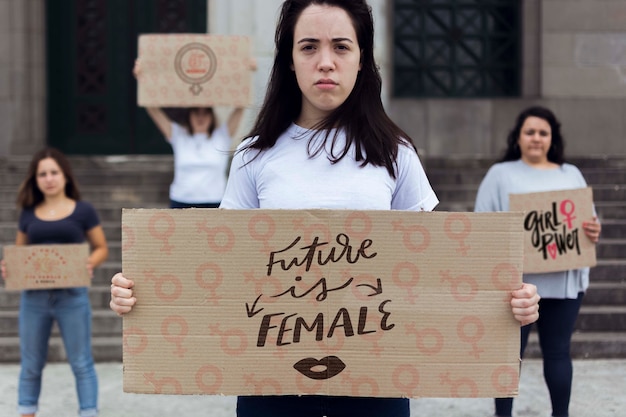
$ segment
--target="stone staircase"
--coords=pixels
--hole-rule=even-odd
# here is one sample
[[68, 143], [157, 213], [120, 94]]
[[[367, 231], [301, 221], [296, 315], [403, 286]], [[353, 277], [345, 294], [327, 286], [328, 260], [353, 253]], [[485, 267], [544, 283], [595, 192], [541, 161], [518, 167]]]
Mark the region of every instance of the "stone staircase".
[[[585, 296], [573, 338], [572, 355], [577, 358], [626, 358], [626, 156], [618, 157], [572, 159], [568, 160], [580, 168], [588, 183], [593, 189], [594, 201], [603, 229], [597, 248], [598, 265], [590, 270], [590, 286]], [[424, 161], [427, 174], [441, 202], [437, 209], [443, 211], [472, 211], [479, 184], [489, 167], [493, 164], [493, 160], [460, 158], [429, 158]], [[532, 332], [525, 357], [541, 357], [536, 334]]]
[[[110, 250], [109, 260], [96, 270], [90, 293], [93, 311], [93, 341], [94, 355], [97, 361], [120, 361], [122, 357], [122, 320], [108, 309], [110, 277], [121, 269], [121, 209], [134, 207], [165, 208], [168, 202], [168, 189], [172, 174], [172, 156], [102, 156], [97, 157], [72, 157], [71, 162], [84, 199], [95, 205], [102, 220]], [[626, 157], [620, 158], [592, 158], [571, 161], [581, 168], [588, 182], [594, 189], [594, 199], [603, 224], [603, 232], [598, 248], [599, 265], [592, 270], [591, 286], [585, 298], [574, 338], [573, 354], [577, 357], [610, 358], [626, 358]], [[438, 210], [453, 211], [471, 211], [479, 182], [493, 161], [475, 158], [429, 158], [424, 160], [428, 176], [441, 201]], [[23, 178], [30, 158], [22, 157], [0, 158], [0, 246], [14, 243], [18, 217], [14, 202], [18, 185]], [[17, 332], [19, 293], [5, 291], [0, 283], [0, 362], [19, 362], [19, 344]], [[65, 353], [56, 328], [50, 341], [49, 361], [65, 361]], [[540, 355], [535, 336], [528, 347], [527, 357], [536, 357]]]

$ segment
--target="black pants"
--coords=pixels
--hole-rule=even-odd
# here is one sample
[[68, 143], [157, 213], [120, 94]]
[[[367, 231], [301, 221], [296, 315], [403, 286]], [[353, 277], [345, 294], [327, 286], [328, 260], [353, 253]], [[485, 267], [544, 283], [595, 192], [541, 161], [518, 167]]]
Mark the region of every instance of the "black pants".
[[237, 406], [237, 417], [364, 417], [409, 417], [410, 411], [409, 400], [398, 398], [378, 398], [334, 396], [244, 396], [238, 397]]
[[[559, 417], [567, 417], [571, 393], [573, 370], [572, 362], [570, 353], [571, 339], [584, 294], [580, 292], [577, 299], [541, 299], [539, 303], [539, 318], [536, 322], [543, 359], [543, 373], [550, 395], [552, 406], [552, 416]], [[496, 416], [508, 417], [512, 415], [513, 398], [501, 398], [495, 400]], [[521, 348], [520, 357], [523, 357], [532, 325], [523, 326], [521, 330]]]

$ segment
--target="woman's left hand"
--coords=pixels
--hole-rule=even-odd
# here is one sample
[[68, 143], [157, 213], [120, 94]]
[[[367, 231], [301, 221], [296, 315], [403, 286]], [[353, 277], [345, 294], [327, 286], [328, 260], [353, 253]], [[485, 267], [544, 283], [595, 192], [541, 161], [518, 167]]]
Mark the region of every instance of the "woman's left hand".
[[522, 326], [535, 322], [539, 317], [539, 304], [540, 297], [537, 292], [537, 288], [534, 284], [523, 283], [521, 288], [512, 292], [512, 296], [511, 305], [513, 314], [516, 320], [520, 322]]
[[595, 215], [592, 220], [583, 222], [583, 229], [585, 234], [592, 242], [597, 243], [601, 232], [601, 225], [598, 221]]

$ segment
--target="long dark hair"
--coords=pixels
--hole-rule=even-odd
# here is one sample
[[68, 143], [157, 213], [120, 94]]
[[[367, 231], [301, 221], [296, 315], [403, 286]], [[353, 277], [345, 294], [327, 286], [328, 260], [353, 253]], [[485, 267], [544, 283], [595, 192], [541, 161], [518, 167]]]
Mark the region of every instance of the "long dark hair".
[[44, 199], [44, 195], [37, 185], [37, 173], [39, 162], [44, 159], [50, 158], [56, 161], [64, 175], [66, 180], [65, 191], [66, 196], [76, 201], [80, 200], [80, 194], [77, 183], [73, 174], [70, 163], [64, 154], [55, 148], [47, 147], [34, 154], [28, 168], [25, 180], [20, 185], [16, 202], [18, 207], [23, 209], [34, 207], [41, 203]]
[[565, 162], [564, 157], [564, 150], [565, 144], [560, 129], [561, 124], [552, 111], [547, 108], [540, 106], [533, 106], [522, 111], [518, 116], [515, 125], [508, 135], [507, 140], [507, 147], [501, 160], [501, 162], [517, 160], [521, 158], [521, 151], [518, 142], [523, 124], [528, 117], [536, 117], [545, 120], [551, 126], [551, 144], [546, 158], [551, 162], [561, 165]]
[[315, 155], [323, 150], [332, 128], [342, 127], [347, 137], [345, 147], [336, 154], [333, 152], [329, 158], [334, 164], [346, 156], [351, 146], [355, 146], [356, 160], [361, 162], [361, 167], [368, 164], [385, 167], [391, 176], [395, 179], [395, 164], [399, 144], [406, 144], [405, 139], [414, 148], [410, 137], [391, 120], [384, 111], [381, 99], [382, 80], [374, 58], [374, 28], [371, 9], [364, 0], [286, 0], [283, 4], [275, 35], [276, 53], [264, 102], [249, 136], [259, 136], [244, 149], [270, 149], [279, 137], [301, 113], [302, 93], [298, 86], [295, 74], [291, 69], [295, 26], [303, 10], [312, 4], [334, 6], [344, 9], [352, 19], [361, 53], [361, 67], [354, 87], [347, 99], [324, 120], [314, 127], [317, 131], [326, 131], [326, 139], [312, 151], [309, 141], [309, 155]]
[[193, 135], [193, 128], [191, 122], [191, 116], [192, 112], [202, 110], [206, 110], [211, 116], [211, 122], [206, 133], [211, 136], [217, 126], [218, 121], [217, 120], [214, 109], [211, 107], [195, 107], [191, 108], [187, 108], [184, 117], [184, 126], [190, 135]]

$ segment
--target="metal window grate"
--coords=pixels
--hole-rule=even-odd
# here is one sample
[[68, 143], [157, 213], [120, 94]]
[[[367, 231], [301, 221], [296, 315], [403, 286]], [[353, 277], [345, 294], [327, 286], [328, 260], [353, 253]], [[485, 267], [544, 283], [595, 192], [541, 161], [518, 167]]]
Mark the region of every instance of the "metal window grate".
[[393, 21], [394, 39], [393, 57], [394, 61], [394, 97], [496, 97], [519, 96], [521, 73], [521, 0], [395, 0]]

